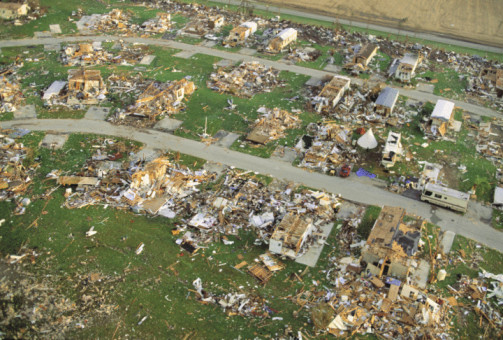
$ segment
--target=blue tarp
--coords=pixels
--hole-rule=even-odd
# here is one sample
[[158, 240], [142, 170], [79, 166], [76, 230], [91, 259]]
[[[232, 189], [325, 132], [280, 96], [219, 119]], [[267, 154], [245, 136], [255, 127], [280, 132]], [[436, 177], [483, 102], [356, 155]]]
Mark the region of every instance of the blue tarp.
[[356, 173], [357, 176], [360, 177], [364, 176], [368, 177], [372, 179], [376, 177], [376, 175], [369, 172], [362, 168], [359, 168]]

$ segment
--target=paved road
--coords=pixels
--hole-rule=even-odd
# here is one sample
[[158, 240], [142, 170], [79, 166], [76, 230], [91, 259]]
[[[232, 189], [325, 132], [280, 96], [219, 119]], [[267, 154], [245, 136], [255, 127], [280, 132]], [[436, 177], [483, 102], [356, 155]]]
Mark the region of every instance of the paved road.
[[[272, 13], [286, 14], [329, 22], [332, 23], [336, 20], [341, 24], [354, 26], [393, 34], [418, 38], [453, 45], [477, 49], [484, 51], [499, 53], [503, 53], [503, 48], [491, 46], [470, 42], [452, 37], [448, 34], [436, 33], [419, 32], [404, 30], [400, 30], [396, 28], [349, 20], [338, 18], [335, 15], [331, 16], [306, 12], [308, 9], [300, 10], [296, 10], [291, 8], [274, 6], [269, 4], [268, 6], [257, 1], [251, 1], [251, 3], [254, 8], [264, 10], [268, 10]], [[216, 2], [227, 4], [240, 5], [242, 0], [213, 0]]]
[[[259, 61], [263, 64], [284, 71], [288, 71], [308, 76], [321, 78], [332, 73], [326, 71], [297, 66], [285, 61], [273, 61], [243, 54], [230, 52], [197, 45], [193, 45], [175, 41], [149, 38], [109, 36], [65, 36], [65, 37], [25, 39], [0, 41], [0, 47], [29, 46], [43, 44], [55, 44], [65, 42], [119, 40], [121, 39], [127, 42], [134, 43], [143, 43], [153, 45], [163, 46], [198, 53], [214, 56], [234, 61]], [[469, 112], [478, 116], [501, 117], [502, 113], [480, 106], [457, 100], [451, 100], [459, 107]], [[413, 99], [424, 102], [427, 101], [436, 102], [436, 100], [445, 98], [428, 93], [415, 90], [409, 90], [397, 87], [401, 94]], [[361, 84], [362, 80], [358, 78], [351, 78], [354, 83]]]
[[200, 142], [186, 139], [162, 132], [149, 129], [140, 129], [127, 126], [117, 126], [103, 121], [86, 119], [77, 120], [65, 119], [33, 119], [29, 120], [8, 121], [0, 123], [3, 128], [23, 128], [35, 130], [76, 133], [76, 132], [101, 134], [134, 139], [143, 143], [150, 148], [178, 151], [182, 153], [240, 168], [254, 171], [286, 180], [304, 184], [309, 187], [321, 189], [341, 195], [346, 199], [366, 204], [400, 206], [404, 208], [410, 213], [415, 214], [431, 221], [445, 230], [450, 230], [493, 248], [503, 252], [503, 234], [490, 227], [487, 223], [479, 218], [481, 211], [487, 214], [487, 208], [483, 208], [478, 203], [471, 202], [470, 211], [464, 216], [452, 212], [444, 209], [432, 207], [428, 204], [403, 197], [378, 188], [361, 181], [331, 177], [322, 174], [309, 172], [292, 166], [288, 163], [273, 159], [265, 159], [226, 149], [215, 145], [207, 146]]

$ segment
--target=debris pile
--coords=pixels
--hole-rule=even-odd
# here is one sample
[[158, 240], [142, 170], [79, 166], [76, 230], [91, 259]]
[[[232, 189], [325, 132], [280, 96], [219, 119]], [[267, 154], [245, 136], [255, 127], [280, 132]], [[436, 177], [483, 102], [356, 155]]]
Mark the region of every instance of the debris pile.
[[271, 141], [285, 137], [285, 130], [299, 128], [301, 122], [298, 117], [293, 115], [287, 111], [276, 108], [272, 109], [267, 109], [263, 107], [258, 110], [259, 113], [263, 113], [263, 115], [255, 121], [253, 128], [246, 138], [246, 140], [261, 144], [266, 144]]
[[197, 278], [193, 283], [198, 299], [202, 304], [214, 304], [220, 306], [228, 316], [232, 316], [239, 315], [245, 317], [265, 317], [268, 315], [264, 299], [258, 296], [244, 293], [239, 293], [235, 292], [219, 295], [213, 294], [203, 289], [201, 278]]
[[129, 21], [132, 13], [129, 11], [123, 11], [119, 9], [113, 9], [112, 11], [106, 14], [101, 15], [99, 19], [90, 28], [97, 31], [104, 32], [119, 32], [125, 34], [132, 32], [138, 31], [139, 29], [138, 25], [131, 24]]
[[129, 90], [141, 91], [134, 103], [126, 108], [118, 111], [110, 118], [113, 123], [143, 126], [151, 126], [155, 124], [157, 120], [165, 116], [178, 113], [186, 107], [184, 101], [196, 90], [195, 83], [185, 78], [180, 80], [164, 82], [153, 81], [136, 83], [133, 79], [127, 79], [120, 76], [112, 75], [109, 79], [112, 87], [122, 93], [124, 87], [129, 87], [128, 83], [136, 85]]
[[[47, 260], [41, 260], [41, 254], [32, 250], [22, 249], [22, 255], [10, 255], [7, 260], [0, 260], [0, 267], [3, 274], [0, 284], [0, 327], [3, 337], [12, 338], [35, 338], [50, 334], [64, 337], [79, 329], [91, 326], [95, 320], [112, 315], [114, 311], [114, 306], [108, 303], [108, 295], [113, 291], [112, 287], [121, 277], [106, 276], [96, 272], [83, 274], [79, 272], [75, 275], [35, 275], [31, 272], [26, 272], [25, 265], [32, 266], [41, 261], [47, 264]], [[63, 281], [77, 288], [76, 301], [64, 295], [60, 288]]]
[[[28, 187], [32, 182], [32, 178], [34, 169], [28, 169], [23, 166], [23, 162], [27, 155], [27, 150], [22, 143], [17, 143], [15, 139], [8, 136], [9, 131], [5, 130], [0, 130], [0, 201], [1, 201], [13, 198], [22, 198], [19, 196], [26, 191]], [[15, 213], [20, 214], [24, 213], [25, 207], [30, 203], [30, 199], [25, 198], [19, 200]]]
[[101, 42], [92, 43], [70, 44], [64, 48], [61, 56], [62, 62], [65, 66], [85, 66], [107, 64], [111, 63], [125, 65], [133, 65], [138, 63], [146, 53], [148, 55], [148, 46], [140, 44], [135, 44], [127, 47], [122, 44], [122, 50], [117, 54], [107, 51], [101, 47]]
[[321, 55], [321, 51], [311, 47], [306, 47], [302, 48], [297, 48], [295, 49], [290, 53], [286, 56], [286, 59], [295, 62], [299, 62], [304, 61], [309, 62], [317, 60]]
[[11, 75], [16, 74], [12, 68], [9, 68], [4, 70], [0, 71], [0, 113], [9, 112], [14, 112], [24, 99], [18, 82], [12, 79]]
[[171, 28], [171, 17], [170, 13], [166, 13], [158, 12], [155, 18], [150, 19], [144, 22], [141, 26], [145, 33], [156, 34], [165, 32]]
[[207, 83], [208, 88], [221, 93], [227, 93], [233, 95], [244, 97], [252, 97], [255, 93], [271, 92], [277, 86], [282, 86], [282, 82], [278, 79], [279, 71], [270, 67], [269, 68], [264, 65], [254, 61], [255, 62], [244, 62], [235, 68], [227, 69], [219, 68], [216, 73], [212, 73]]

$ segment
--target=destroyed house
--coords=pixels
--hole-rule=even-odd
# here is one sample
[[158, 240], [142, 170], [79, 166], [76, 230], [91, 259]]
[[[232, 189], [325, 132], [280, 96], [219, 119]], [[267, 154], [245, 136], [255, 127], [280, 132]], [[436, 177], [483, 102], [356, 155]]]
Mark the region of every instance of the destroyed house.
[[390, 131], [383, 151], [382, 159], [381, 163], [384, 167], [388, 168], [394, 166], [396, 161], [398, 160], [402, 153], [401, 136], [402, 134]]
[[100, 94], [106, 93], [106, 86], [101, 76], [101, 72], [98, 70], [70, 69], [68, 72], [68, 86], [69, 100], [84, 100], [84, 103], [96, 103]]
[[28, 14], [28, 12], [29, 8], [27, 4], [16, 3], [12, 2], [0, 2], [0, 18], [8, 20], [15, 19], [17, 19]]
[[293, 42], [297, 40], [297, 32], [298, 31], [293, 28], [286, 28], [279, 33], [269, 42], [268, 49], [273, 52], [279, 52], [284, 48]]
[[225, 19], [223, 15], [219, 15], [215, 16], [210, 16], [208, 19], [208, 27], [211, 29], [215, 29], [219, 28], [224, 25]]
[[314, 107], [317, 112], [321, 112], [323, 108], [328, 107], [334, 108], [338, 103], [342, 97], [345, 92], [349, 89], [350, 85], [350, 79], [346, 77], [338, 76], [334, 76], [322, 89], [318, 96], [314, 97], [312, 103]]
[[308, 238], [312, 233], [314, 229], [313, 223], [305, 221], [298, 215], [290, 213], [283, 218], [274, 231], [269, 241], [269, 251], [276, 254], [284, 255], [293, 259], [299, 256]]
[[390, 115], [393, 111], [395, 105], [399, 95], [399, 90], [389, 87], [385, 87], [381, 92], [378, 97], [375, 103], [376, 107], [376, 112], [385, 116]]
[[369, 43], [363, 46], [358, 53], [357, 52], [353, 58], [353, 63], [356, 64], [360, 64], [364, 66], [367, 66], [375, 55], [377, 53], [378, 47], [377, 45]]
[[366, 244], [362, 250], [362, 259], [367, 265], [367, 272], [379, 277], [388, 275], [402, 279], [407, 278], [410, 272], [411, 260], [418, 250], [418, 246], [421, 236], [421, 231], [425, 222], [420, 220], [404, 223], [405, 209], [397, 207], [384, 206], [372, 229], [368, 238]]
[[448, 128], [452, 122], [454, 117], [454, 103], [446, 100], [438, 100], [433, 111], [431, 115], [431, 123], [430, 130], [433, 135], [437, 135], [437, 131], [440, 135], [444, 136]]
[[257, 23], [253, 22], [245, 22], [234, 28], [230, 31], [229, 35], [223, 43], [224, 45], [235, 46], [238, 44], [242, 43], [250, 36], [256, 32], [257, 28]]
[[496, 88], [496, 92], [498, 97], [502, 97], [503, 95], [503, 69], [487, 68], [485, 68], [481, 71], [480, 76], [481, 78], [491, 83]]
[[415, 74], [416, 67], [418, 66], [420, 59], [418, 55], [412, 54], [406, 54], [400, 59], [395, 59], [390, 67], [389, 76], [395, 77], [397, 79], [403, 82], [408, 82], [412, 79]]
[[135, 114], [138, 115], [154, 117], [159, 115], [165, 112], [172, 113], [176, 111], [179, 104], [185, 97], [187, 95], [191, 95], [195, 90], [195, 84], [185, 78], [180, 80], [164, 84], [153, 81], [139, 97], [136, 101], [134, 108]]
[[163, 33], [167, 31], [167, 30], [171, 28], [171, 15], [170, 13], [158, 12], [155, 18], [150, 19], [146, 21], [141, 25], [143, 29], [147, 32], [156, 33]]

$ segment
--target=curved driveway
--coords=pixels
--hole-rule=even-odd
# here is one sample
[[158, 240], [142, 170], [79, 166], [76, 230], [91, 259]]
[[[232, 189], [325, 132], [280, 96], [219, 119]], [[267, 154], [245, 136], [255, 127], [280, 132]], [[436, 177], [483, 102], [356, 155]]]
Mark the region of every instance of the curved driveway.
[[128, 126], [117, 126], [103, 121], [87, 119], [74, 120], [70, 119], [32, 119], [7, 121], [1, 123], [3, 128], [23, 128], [33, 130], [51, 131], [63, 133], [94, 133], [134, 139], [143, 143], [150, 148], [176, 151], [208, 160], [273, 176], [277, 178], [304, 184], [309, 187], [321, 189], [341, 195], [346, 199], [366, 204], [399, 206], [405, 208], [409, 213], [414, 214], [433, 222], [445, 230], [450, 230], [493, 248], [503, 252], [503, 234], [492, 228], [478, 216], [478, 212], [485, 209], [477, 203], [471, 201], [469, 212], [464, 216], [455, 213], [441, 208], [436, 208], [425, 203], [407, 198], [359, 181], [334, 177], [308, 171], [295, 167], [288, 163], [273, 159], [266, 159], [249, 155], [213, 145], [208, 146], [200, 142], [186, 139], [152, 129], [140, 129]]

